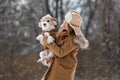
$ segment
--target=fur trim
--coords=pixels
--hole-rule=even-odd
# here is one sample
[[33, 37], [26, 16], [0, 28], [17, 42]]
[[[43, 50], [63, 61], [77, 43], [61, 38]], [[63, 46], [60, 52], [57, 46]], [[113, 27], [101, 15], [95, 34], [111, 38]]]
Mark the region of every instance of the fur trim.
[[86, 49], [89, 45], [89, 43], [87, 39], [86, 40], [84, 36], [76, 36], [73, 41], [79, 45], [82, 49]]
[[72, 15], [73, 14], [69, 13], [65, 16], [65, 21], [66, 19], [67, 23], [71, 23], [70, 22], [72, 19]]

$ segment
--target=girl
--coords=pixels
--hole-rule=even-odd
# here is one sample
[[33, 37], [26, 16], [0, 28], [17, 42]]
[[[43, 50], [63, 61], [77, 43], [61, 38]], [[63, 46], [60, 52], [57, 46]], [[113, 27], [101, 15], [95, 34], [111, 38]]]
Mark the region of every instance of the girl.
[[82, 22], [81, 16], [76, 12], [72, 12], [68, 13], [65, 17], [65, 20], [59, 29], [58, 36], [57, 35], [57, 40], [56, 44], [54, 43], [47, 44], [47, 38], [44, 38], [43, 42], [42, 40], [42, 44], [43, 44], [49, 48], [55, 55], [54, 60], [51, 66], [46, 72], [41, 80], [74, 80], [75, 70], [76, 72], [77, 60], [77, 54], [79, 50], [80, 46], [82, 48], [87, 48], [88, 46], [88, 42], [85, 38], [82, 32], [81, 31], [80, 26]]

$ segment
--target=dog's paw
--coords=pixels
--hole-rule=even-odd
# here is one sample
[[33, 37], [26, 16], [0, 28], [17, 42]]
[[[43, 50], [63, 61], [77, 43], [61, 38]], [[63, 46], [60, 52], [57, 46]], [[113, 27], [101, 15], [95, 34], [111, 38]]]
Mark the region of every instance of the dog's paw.
[[51, 35], [47, 32], [45, 32], [44, 35], [48, 37], [49, 36]]
[[39, 52], [41, 53], [39, 55], [41, 60], [45, 59], [43, 58], [45, 57], [43, 52]]
[[46, 49], [45, 51], [41, 51], [39, 54], [40, 57], [43, 58], [48, 55]]
[[43, 39], [43, 35], [40, 35], [36, 37], [37, 40], [42, 41]]
[[50, 67], [53, 61], [53, 59], [49, 57], [49, 61], [47, 63], [47, 67]]
[[39, 54], [40, 57], [44, 56], [43, 53], [44, 55], [44, 51], [41, 51]]
[[48, 65], [46, 59], [44, 59], [41, 63], [45, 66], [47, 66]]
[[43, 60], [39, 59], [37, 61], [38, 63], [42, 61]]
[[52, 36], [48, 36], [47, 43], [50, 44], [50, 43], [55, 41], [55, 40]]

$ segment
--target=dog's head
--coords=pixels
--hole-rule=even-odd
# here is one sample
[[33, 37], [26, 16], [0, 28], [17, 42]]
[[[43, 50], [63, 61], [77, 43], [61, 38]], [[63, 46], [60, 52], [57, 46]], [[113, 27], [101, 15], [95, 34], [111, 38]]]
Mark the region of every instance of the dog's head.
[[39, 23], [39, 27], [43, 30], [41, 31], [49, 31], [53, 29], [55, 29], [55, 25], [57, 25], [57, 19], [52, 17], [48, 14], [47, 15], [41, 18]]

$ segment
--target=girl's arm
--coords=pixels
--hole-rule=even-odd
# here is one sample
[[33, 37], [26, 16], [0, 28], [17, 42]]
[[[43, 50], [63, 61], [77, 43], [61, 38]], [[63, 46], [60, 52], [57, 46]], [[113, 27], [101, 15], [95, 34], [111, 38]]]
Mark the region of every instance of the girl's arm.
[[63, 57], [67, 55], [75, 49], [79, 47], [78, 45], [74, 44], [72, 40], [69, 38], [65, 39], [65, 40], [64, 44], [60, 47], [57, 45], [53, 43], [47, 44], [46, 45], [55, 55], [59, 57]]

